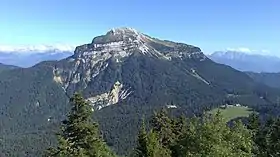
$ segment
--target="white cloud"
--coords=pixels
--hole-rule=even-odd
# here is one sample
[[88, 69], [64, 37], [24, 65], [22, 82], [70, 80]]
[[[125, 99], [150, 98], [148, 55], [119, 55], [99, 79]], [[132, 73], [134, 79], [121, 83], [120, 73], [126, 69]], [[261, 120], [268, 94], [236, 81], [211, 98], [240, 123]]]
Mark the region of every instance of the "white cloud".
[[4, 45], [0, 45], [0, 52], [3, 53], [42, 53], [52, 51], [58, 52], [67, 51], [73, 52], [76, 46], [72, 45], [62, 44], [56, 44], [54, 45], [30, 45], [18, 46]]
[[254, 51], [249, 48], [244, 47], [240, 47], [238, 48], [228, 48], [225, 50], [230, 51], [234, 51], [247, 53], [251, 53]]
[[264, 50], [266, 49], [260, 51], [263, 53], [270, 53], [270, 51], [268, 50]]
[[249, 54], [253, 54], [268, 55], [273, 55], [270, 51], [265, 49], [261, 50], [257, 50], [244, 47], [241, 47], [237, 48], [227, 48], [226, 51], [232, 51], [245, 53]]

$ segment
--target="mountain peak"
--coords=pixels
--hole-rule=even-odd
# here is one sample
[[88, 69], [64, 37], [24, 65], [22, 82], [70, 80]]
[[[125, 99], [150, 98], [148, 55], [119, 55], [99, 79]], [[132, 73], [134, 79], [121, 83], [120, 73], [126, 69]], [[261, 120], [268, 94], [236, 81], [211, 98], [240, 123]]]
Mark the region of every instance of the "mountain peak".
[[123, 60], [129, 56], [133, 54], [149, 55], [160, 59], [169, 60], [173, 58], [194, 58], [198, 59], [202, 61], [206, 58], [199, 48], [191, 45], [164, 40], [157, 39], [144, 34], [132, 28], [126, 27], [122, 27], [118, 28], [114, 28], [108, 31], [105, 35], [101, 35], [94, 38], [91, 43], [76, 47], [74, 58], [81, 58], [90, 60], [91, 62], [93, 58], [97, 58], [100, 60], [102, 57], [105, 60], [114, 58], [118, 62]]
[[115, 42], [121, 42], [119, 41], [128, 42], [139, 41], [142, 39], [147, 38], [145, 35], [136, 30], [132, 28], [126, 27], [122, 27], [118, 28], [114, 28], [110, 30], [104, 35], [98, 36], [93, 39], [92, 43], [95, 44], [103, 44]]
[[127, 27], [121, 27], [117, 28], [115, 28], [111, 29], [108, 33], [107, 31], [107, 34], [132, 34], [137, 35], [142, 34], [140, 32], [133, 28]]

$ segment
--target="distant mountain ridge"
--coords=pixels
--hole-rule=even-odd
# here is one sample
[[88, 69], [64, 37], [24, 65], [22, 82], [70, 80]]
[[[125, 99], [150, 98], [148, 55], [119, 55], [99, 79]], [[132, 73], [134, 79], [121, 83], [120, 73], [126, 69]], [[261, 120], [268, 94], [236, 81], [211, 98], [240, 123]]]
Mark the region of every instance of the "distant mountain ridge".
[[63, 48], [61, 49], [49, 46], [45, 46], [47, 47], [43, 47], [35, 48], [37, 47], [29, 48], [29, 47], [18, 49], [20, 48], [13, 48], [15, 49], [9, 48], [10, 49], [6, 48], [5, 49], [0, 47], [0, 63], [17, 66], [20, 67], [25, 67], [23, 68], [34, 66], [34, 65], [43, 61], [58, 60], [60, 60], [70, 56], [73, 54], [73, 50], [69, 48]]
[[242, 52], [232, 51], [217, 51], [207, 56], [210, 58], [215, 62], [223, 64], [228, 65], [238, 70], [243, 71], [262, 72], [280, 72], [280, 58], [273, 56], [264, 55], [256, 54], [250, 54]]
[[6, 154], [16, 154], [13, 156], [41, 156], [42, 150], [49, 146], [54, 144], [53, 139], [58, 125], [69, 109], [68, 98], [75, 92], [80, 92], [90, 103], [94, 112], [94, 117], [99, 123], [106, 142], [119, 154], [123, 155], [128, 154], [135, 144], [135, 138], [144, 115], [148, 119], [153, 113], [153, 111], [170, 106], [177, 106], [170, 109], [174, 115], [183, 114], [189, 116], [202, 114], [206, 110], [218, 107], [228, 101], [239, 103], [253, 108], [261, 104], [268, 106], [275, 102], [280, 94], [279, 90], [255, 82], [246, 74], [225, 65], [215, 63], [204, 54], [199, 47], [181, 43], [154, 38], [131, 28], [117, 28], [109, 31], [103, 35], [95, 37], [90, 43], [76, 47], [73, 55], [58, 61], [46, 61], [29, 68], [19, 68], [0, 74], [0, 118], [5, 129], [0, 129], [0, 139], [5, 141], [0, 151]]
[[13, 69], [20, 68], [12, 65], [7, 65], [0, 63], [0, 72], [6, 71], [7, 70], [11, 70]]
[[257, 82], [265, 84], [271, 87], [278, 88], [280, 88], [280, 73], [259, 73], [247, 72], [247, 74]]

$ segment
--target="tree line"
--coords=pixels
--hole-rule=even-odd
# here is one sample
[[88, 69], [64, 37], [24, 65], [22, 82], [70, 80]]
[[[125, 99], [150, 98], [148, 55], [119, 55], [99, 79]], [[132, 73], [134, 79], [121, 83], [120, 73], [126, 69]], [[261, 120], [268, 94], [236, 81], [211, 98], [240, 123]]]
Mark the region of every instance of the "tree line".
[[[179, 117], [170, 117], [167, 110], [163, 109], [155, 113], [149, 122], [143, 118], [142, 124], [137, 139], [137, 147], [127, 156], [134, 157], [250, 157], [255, 156], [259, 157], [280, 156], [280, 119], [269, 118], [266, 122], [262, 123], [257, 113], [250, 115], [246, 124], [243, 123], [239, 120], [235, 121], [230, 125], [224, 120], [220, 112], [213, 115], [206, 114], [201, 117], [184, 118], [183, 116]], [[80, 94], [75, 94], [70, 100], [72, 108], [66, 119], [62, 123], [61, 131], [57, 134], [58, 140], [58, 146], [50, 148], [44, 153], [46, 157], [117, 157], [113, 150], [108, 147], [103, 139], [96, 122], [93, 122], [91, 117], [93, 111], [90, 105], [83, 98]]]

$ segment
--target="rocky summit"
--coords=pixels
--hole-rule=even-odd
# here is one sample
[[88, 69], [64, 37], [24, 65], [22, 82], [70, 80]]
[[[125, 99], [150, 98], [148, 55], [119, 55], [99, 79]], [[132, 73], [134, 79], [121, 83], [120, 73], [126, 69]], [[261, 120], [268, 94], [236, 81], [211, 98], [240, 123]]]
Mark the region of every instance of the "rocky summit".
[[[95, 37], [91, 43], [76, 47], [76, 49], [73, 56], [68, 58], [67, 61], [70, 66], [66, 68], [57, 66], [54, 70], [54, 80], [62, 85], [63, 89], [67, 92], [72, 89], [78, 86], [80, 90], [86, 89], [91, 81], [94, 81], [97, 76], [108, 67], [109, 63], [119, 65], [121, 66], [126, 60], [133, 56], [143, 56], [165, 61], [172, 61], [172, 59], [176, 59], [191, 58], [200, 61], [204, 61], [206, 57], [199, 48], [190, 45], [168, 41], [159, 40], [159, 39], [152, 38], [131, 28], [117, 28], [109, 31], [104, 35]], [[92, 103], [95, 109], [101, 109], [102, 107], [117, 103], [126, 98], [133, 92], [130, 87], [124, 88], [123, 84], [116, 79], [110, 90], [88, 98]], [[199, 75], [194, 72], [194, 75], [200, 79], [203, 80]]]
[[1, 151], [5, 154], [15, 154], [15, 156], [41, 156], [42, 151], [54, 144], [54, 133], [58, 131], [58, 126], [70, 108], [68, 98], [75, 92], [80, 92], [91, 104], [94, 111], [94, 118], [99, 122], [103, 136], [108, 144], [119, 154], [128, 154], [135, 144], [135, 138], [144, 115], [147, 121], [154, 111], [166, 107], [175, 115], [179, 113], [189, 116], [201, 114], [207, 110], [217, 107], [226, 102], [238, 103], [253, 108], [260, 104], [269, 105], [276, 101], [280, 91], [257, 83], [247, 75], [228, 66], [215, 63], [204, 55], [200, 48], [192, 45], [154, 38], [130, 28], [115, 28], [102, 35], [94, 38], [91, 43], [76, 47], [74, 54], [64, 60], [42, 62], [30, 68], [16, 68], [0, 73], [0, 114], [1, 124], [6, 128], [0, 130], [0, 140], [5, 141]]

